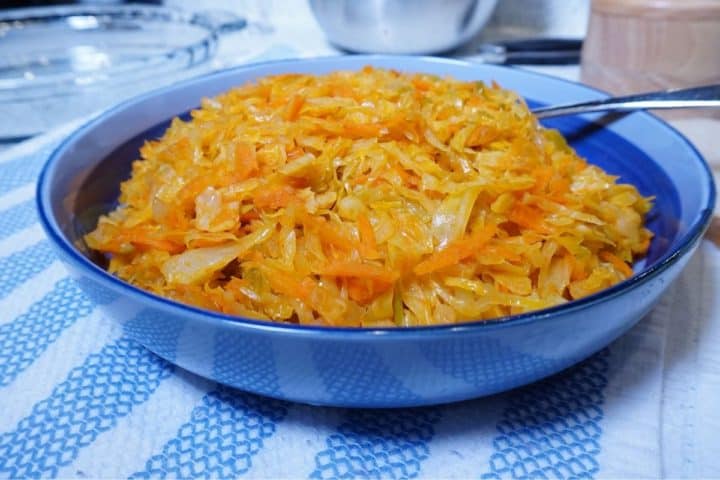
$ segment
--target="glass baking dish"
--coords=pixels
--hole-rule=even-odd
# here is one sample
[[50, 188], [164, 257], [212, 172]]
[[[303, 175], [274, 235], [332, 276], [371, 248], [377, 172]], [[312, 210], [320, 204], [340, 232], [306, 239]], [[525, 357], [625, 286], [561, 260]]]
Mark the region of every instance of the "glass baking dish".
[[41, 132], [59, 123], [97, 110], [135, 93], [184, 78], [193, 72], [199, 73], [216, 51], [219, 33], [245, 28], [246, 20], [231, 13], [214, 11], [191, 14], [165, 7], [142, 5], [67, 5], [55, 7], [23, 8], [0, 12], [0, 104], [4, 111], [4, 119], [0, 119], [0, 138], [22, 137]]

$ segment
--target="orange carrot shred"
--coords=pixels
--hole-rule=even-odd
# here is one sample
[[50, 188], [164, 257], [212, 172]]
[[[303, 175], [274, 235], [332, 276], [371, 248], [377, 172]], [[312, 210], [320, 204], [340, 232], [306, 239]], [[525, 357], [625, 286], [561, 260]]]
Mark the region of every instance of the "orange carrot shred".
[[305, 102], [305, 98], [301, 95], [293, 95], [290, 101], [285, 115], [285, 119], [289, 121], [295, 121], [299, 116], [301, 110]]
[[368, 278], [387, 283], [393, 283], [399, 278], [399, 274], [377, 265], [354, 261], [337, 261], [327, 265], [320, 273], [327, 276], [345, 277]]
[[423, 79], [418, 77], [414, 77], [411, 81], [411, 82], [416, 89], [422, 91], [426, 91], [430, 89], [432, 85], [431, 83]]
[[377, 247], [377, 243], [373, 228], [367, 216], [363, 213], [358, 216], [358, 227], [360, 235], [360, 245], [362, 250], [361, 253], [366, 258], [374, 258], [378, 256]]
[[520, 204], [516, 204], [509, 213], [509, 219], [522, 227], [542, 233], [547, 232], [547, 228], [543, 225], [542, 214], [541, 210], [537, 207]]
[[345, 281], [349, 297], [357, 302], [361, 304], [367, 304], [369, 303], [379, 296], [393, 288], [393, 284], [391, 283], [379, 281], [375, 281], [365, 278], [346, 278]]
[[370, 124], [346, 123], [343, 129], [343, 133], [347, 136], [351, 138], [370, 138], [379, 136], [382, 128], [380, 125]]
[[276, 209], [287, 206], [297, 198], [295, 196], [296, 190], [288, 185], [276, 185], [260, 190], [253, 199], [255, 206], [259, 208]]
[[472, 234], [450, 244], [446, 248], [436, 251], [427, 258], [416, 265], [413, 270], [416, 275], [425, 275], [456, 264], [465, 259], [473, 255], [489, 241], [494, 236], [497, 231], [497, 226], [490, 224], [483, 228]]
[[257, 160], [255, 147], [246, 143], [237, 143], [235, 149], [236, 181], [242, 181], [256, 174], [260, 168]]
[[633, 271], [631, 267], [625, 262], [614, 254], [606, 250], [604, 250], [599, 253], [600, 258], [605, 261], [610, 263], [622, 274], [627, 278], [631, 277], [633, 275]]

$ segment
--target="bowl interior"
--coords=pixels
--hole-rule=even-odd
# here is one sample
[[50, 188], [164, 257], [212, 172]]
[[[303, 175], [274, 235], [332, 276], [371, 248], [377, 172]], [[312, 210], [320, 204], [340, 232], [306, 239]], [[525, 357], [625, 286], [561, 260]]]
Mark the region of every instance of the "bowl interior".
[[[522, 94], [530, 105], [564, 103], [599, 98], [601, 93], [580, 85], [519, 70], [428, 58], [365, 56], [268, 63], [232, 70], [190, 81], [139, 98], [118, 106], [79, 130], [54, 153], [44, 171], [39, 188], [39, 206], [48, 227], [77, 261], [91, 267], [88, 260], [102, 267], [104, 259], [85, 248], [81, 237], [93, 228], [99, 215], [116, 206], [120, 182], [129, 176], [131, 162], [138, 157], [138, 149], [144, 141], [161, 136], [173, 116], [185, 115], [198, 105], [202, 97], [211, 96], [263, 75], [288, 72], [306, 72], [319, 73], [341, 69], [358, 69], [368, 64], [408, 71], [421, 71], [470, 80], [495, 81]], [[643, 195], [655, 197], [654, 206], [647, 218], [648, 227], [655, 233], [648, 255], [634, 266], [637, 275], [665, 261], [690, 242], [705, 228], [714, 202], [714, 187], [707, 166], [694, 148], [680, 135], [661, 121], [647, 114], [635, 113], [622, 116], [563, 117], [547, 121], [546, 125], [560, 130], [581, 156], [612, 174], [620, 177], [619, 181], [635, 185]]]

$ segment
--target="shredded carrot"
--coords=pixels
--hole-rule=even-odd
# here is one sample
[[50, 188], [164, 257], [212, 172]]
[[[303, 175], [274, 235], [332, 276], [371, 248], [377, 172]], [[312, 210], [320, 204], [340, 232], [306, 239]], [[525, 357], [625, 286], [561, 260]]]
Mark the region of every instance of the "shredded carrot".
[[468, 139], [467, 144], [468, 146], [475, 147], [485, 145], [497, 139], [500, 133], [497, 130], [486, 125], [479, 125], [473, 130]]
[[292, 275], [281, 275], [276, 273], [267, 277], [273, 290], [280, 294], [290, 297], [294, 297], [299, 298], [304, 301], [308, 299], [311, 291], [307, 283], [303, 283], [305, 279], [298, 280]]
[[576, 281], [583, 280], [588, 277], [588, 273], [586, 272], [584, 267], [582, 263], [577, 260], [573, 254], [567, 253], [565, 257], [569, 260], [571, 267], [571, 280]]
[[382, 127], [379, 125], [371, 124], [345, 123], [343, 130], [343, 134], [351, 138], [372, 138], [377, 137], [380, 135]]
[[296, 190], [288, 185], [274, 185], [260, 191], [254, 196], [253, 201], [256, 207], [261, 209], [265, 208], [270, 209], [276, 209], [288, 206], [296, 198], [295, 196]]
[[494, 236], [497, 230], [496, 226], [491, 224], [467, 237], [459, 240], [449, 245], [445, 248], [437, 251], [429, 257], [415, 266], [414, 271], [415, 275], [425, 275], [456, 264], [474, 254]]
[[305, 102], [305, 98], [303, 96], [295, 94], [297, 95], [293, 95], [288, 105], [287, 111], [285, 117], [286, 121], [292, 121], [296, 120], [299, 116], [301, 110]]
[[235, 153], [236, 170], [235, 177], [236, 181], [244, 180], [254, 175], [258, 172], [259, 166], [254, 145], [250, 145], [247, 143], [241, 142], [236, 144]]
[[616, 255], [606, 250], [604, 250], [599, 253], [600, 258], [605, 261], [609, 262], [617, 269], [622, 273], [625, 278], [629, 278], [633, 275], [633, 271], [631, 267]]
[[364, 184], [371, 178], [371, 174], [362, 174], [364, 175], [359, 175], [352, 179], [352, 184], [355, 185], [360, 185]]
[[365, 258], [375, 258], [378, 256], [377, 243], [375, 235], [371, 224], [366, 214], [360, 214], [358, 217], [358, 227], [361, 241], [360, 245], [362, 249], [361, 252]]
[[181, 201], [189, 201], [194, 202], [195, 198], [207, 188], [210, 187], [220, 188], [232, 184], [237, 178], [233, 176], [222, 176], [215, 173], [209, 173], [206, 175], [197, 177], [188, 182], [179, 192], [179, 197]]
[[328, 265], [319, 272], [323, 275], [341, 277], [370, 278], [381, 282], [393, 284], [399, 277], [398, 273], [377, 265], [352, 261], [336, 261]]
[[540, 193], [546, 190], [553, 174], [553, 170], [551, 166], [542, 165], [538, 167], [533, 170], [532, 174], [535, 179], [535, 184], [533, 188], [533, 193]]
[[322, 217], [314, 217], [306, 214], [302, 219], [306, 226], [316, 231], [320, 240], [324, 245], [336, 247], [345, 250], [349, 250], [353, 248], [358, 248], [357, 244], [350, 236], [339, 230], [334, 228]]
[[310, 277], [304, 277], [300, 282], [297, 289], [297, 295], [302, 299], [308, 299], [314, 290], [317, 286], [317, 282]]
[[295, 147], [287, 151], [287, 157], [289, 161], [291, 161], [300, 157], [305, 154], [305, 150], [303, 148], [299, 147]]
[[429, 90], [432, 86], [432, 83], [423, 79], [419, 77], [415, 77], [417, 78], [412, 79], [412, 83], [415, 88], [421, 91], [425, 91]]
[[258, 211], [254, 210], [250, 210], [240, 215], [240, 220], [243, 222], [248, 222], [254, 220], [261, 219], [260, 214]]
[[543, 233], [547, 232], [547, 228], [543, 223], [544, 214], [539, 208], [533, 206], [517, 204], [510, 210], [508, 218], [520, 226], [532, 230]]
[[346, 284], [349, 297], [360, 304], [365, 305], [371, 302], [379, 296], [393, 288], [393, 282], [374, 281], [366, 278], [356, 278], [350, 277], [346, 279]]

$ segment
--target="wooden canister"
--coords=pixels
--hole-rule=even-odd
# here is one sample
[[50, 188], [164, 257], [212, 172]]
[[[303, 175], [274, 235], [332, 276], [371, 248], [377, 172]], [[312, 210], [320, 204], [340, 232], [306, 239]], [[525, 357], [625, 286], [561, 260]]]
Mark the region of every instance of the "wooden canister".
[[[720, 0], [592, 0], [587, 36], [583, 47], [581, 75], [581, 81], [616, 94], [622, 94], [716, 83], [720, 83]], [[706, 114], [720, 117], [717, 110]]]

